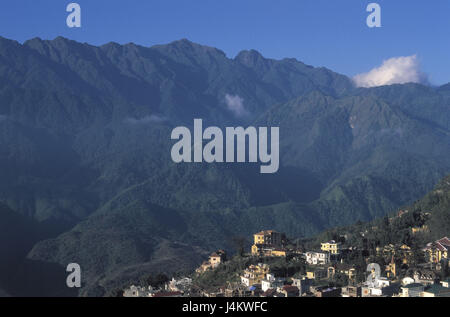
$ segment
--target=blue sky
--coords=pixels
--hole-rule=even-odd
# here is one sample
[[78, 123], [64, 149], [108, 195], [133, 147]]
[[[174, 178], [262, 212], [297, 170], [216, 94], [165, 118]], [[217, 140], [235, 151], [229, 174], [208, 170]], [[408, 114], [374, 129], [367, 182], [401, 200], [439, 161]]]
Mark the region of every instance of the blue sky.
[[[50, 39], [60, 36], [97, 45], [112, 41], [120, 43], [132, 42], [147, 46], [169, 42], [182, 38], [221, 49], [230, 57], [234, 57], [240, 50], [253, 48], [261, 52], [264, 56], [274, 58], [292, 57], [314, 66], [324, 66], [349, 76], [368, 71], [389, 58], [417, 54], [423, 72], [427, 73], [433, 85], [450, 82], [450, 0], [421, 1], [415, 0], [373, 0], [202, 0], [109, 0], [77, 0], [82, 9], [82, 29], [69, 29], [65, 23], [67, 14], [64, 9], [72, 1], [56, 0], [16, 0], [2, 2], [0, 12], [0, 36], [17, 40], [21, 42], [34, 37]], [[365, 22], [367, 17], [366, 6], [372, 2], [378, 2], [382, 8], [382, 28], [370, 29]]]

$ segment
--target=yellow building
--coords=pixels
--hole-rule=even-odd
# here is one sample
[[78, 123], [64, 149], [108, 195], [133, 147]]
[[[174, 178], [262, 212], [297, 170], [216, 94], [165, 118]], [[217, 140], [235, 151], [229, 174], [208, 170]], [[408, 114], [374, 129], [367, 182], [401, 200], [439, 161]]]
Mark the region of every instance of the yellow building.
[[425, 251], [428, 256], [429, 262], [434, 263], [438, 263], [442, 260], [445, 259], [449, 259], [450, 242], [450, 238], [445, 237], [441, 239], [431, 243], [427, 244]]
[[284, 236], [284, 234], [271, 230], [265, 230], [267, 231], [262, 231], [258, 233], [254, 234], [254, 244], [257, 245], [266, 245], [281, 246], [283, 242]]
[[218, 250], [218, 251], [211, 254], [209, 258], [209, 262], [212, 268], [216, 268], [218, 266], [226, 260], [226, 252], [222, 250]]
[[273, 230], [265, 230], [267, 231], [262, 231], [258, 233], [254, 234], [254, 243], [251, 249], [252, 255], [257, 256], [274, 256], [285, 257], [287, 252], [282, 248], [286, 241], [285, 234], [277, 232]]
[[327, 277], [329, 278], [333, 278], [337, 272], [338, 273], [345, 275], [351, 280], [353, 280], [356, 276], [357, 271], [356, 270], [353, 266], [344, 264], [337, 264], [336, 266], [332, 266], [328, 267], [327, 272]]
[[411, 228], [412, 234], [415, 234], [423, 232], [428, 232], [429, 230], [427, 225], [423, 225], [422, 227], [415, 227]]
[[288, 252], [284, 249], [271, 247], [272, 246], [262, 245], [253, 245], [251, 249], [252, 255], [256, 256], [273, 257], [286, 257]]
[[207, 271], [208, 270], [217, 268], [220, 264], [226, 261], [226, 252], [222, 250], [218, 250], [218, 251], [211, 254], [208, 261], [204, 261], [200, 267], [195, 271], [198, 273], [202, 273]]
[[272, 256], [277, 257], [286, 257], [287, 255], [287, 254], [286, 250], [282, 249], [273, 249], [271, 253]]
[[342, 273], [343, 273], [351, 280], [355, 279], [356, 277], [357, 272], [355, 268], [350, 268], [350, 269], [342, 271]]
[[244, 285], [249, 286], [262, 283], [260, 282], [265, 279], [267, 274], [270, 273], [270, 267], [266, 264], [260, 264], [256, 265], [251, 265], [245, 270], [244, 271], [242, 276], [241, 274], [241, 281]]
[[339, 254], [341, 250], [341, 243], [339, 243], [333, 240], [323, 243], [321, 243], [321, 250], [326, 252], [330, 252], [332, 254]]
[[407, 244], [398, 245], [388, 244], [390, 245], [386, 245], [383, 247], [377, 247], [376, 250], [377, 255], [386, 257], [390, 256], [391, 257], [395, 255], [397, 259], [401, 259], [402, 263], [405, 264], [409, 264], [412, 256], [413, 256], [413, 253], [410, 246], [406, 245]]
[[251, 250], [252, 255], [257, 256], [261, 254], [262, 253], [262, 249], [261, 245], [254, 245], [256, 244], [252, 245]]
[[309, 279], [313, 279], [317, 280], [327, 278], [328, 273], [327, 270], [323, 269], [315, 269], [317, 270], [307, 271], [306, 273], [306, 277]]
[[392, 256], [391, 262], [387, 265], [385, 270], [388, 278], [395, 278], [397, 273], [396, 270], [396, 264], [394, 258], [394, 256]]

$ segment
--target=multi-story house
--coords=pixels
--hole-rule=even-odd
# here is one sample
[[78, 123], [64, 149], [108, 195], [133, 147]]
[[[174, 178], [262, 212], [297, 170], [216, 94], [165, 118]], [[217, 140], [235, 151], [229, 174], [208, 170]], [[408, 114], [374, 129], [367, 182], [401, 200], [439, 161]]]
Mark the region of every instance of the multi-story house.
[[339, 243], [334, 240], [330, 240], [330, 241], [323, 243], [321, 243], [321, 250], [325, 252], [328, 252], [332, 254], [339, 254], [341, 250], [341, 243]]
[[254, 234], [254, 244], [257, 245], [266, 244], [264, 245], [280, 246], [282, 245], [285, 239], [285, 235], [282, 233], [277, 232], [273, 230], [266, 230], [258, 233]]
[[381, 278], [377, 279], [375, 283], [366, 283], [362, 288], [362, 297], [385, 296], [391, 296], [395, 294], [398, 290], [398, 288], [396, 284], [392, 284], [387, 278]]
[[306, 276], [308, 279], [317, 280], [323, 279], [327, 278], [327, 273], [328, 273], [326, 269], [314, 269], [316, 270], [311, 270], [306, 272]]
[[152, 295], [153, 294], [158, 292], [159, 291], [154, 289], [150, 286], [148, 287], [144, 287], [132, 285], [128, 288], [124, 290], [123, 297], [151, 297]]
[[168, 291], [175, 292], [179, 291], [180, 292], [188, 292], [192, 285], [192, 279], [190, 278], [185, 277], [177, 280], [174, 278], [166, 284], [165, 290]]
[[448, 278], [446, 279], [441, 281], [440, 283], [443, 287], [448, 288], [450, 288], [450, 278]]
[[286, 243], [286, 237], [284, 233], [280, 233], [273, 230], [267, 230], [254, 234], [254, 243], [251, 250], [253, 256], [267, 256], [282, 257], [286, 257], [287, 253], [284, 247]]
[[226, 252], [222, 250], [218, 250], [217, 252], [211, 254], [209, 258], [209, 262], [210, 262], [212, 268], [216, 268], [218, 266], [222, 263], [226, 261]]
[[306, 262], [311, 265], [325, 265], [329, 263], [330, 263], [330, 253], [328, 252], [320, 252], [308, 251], [310, 252], [306, 252], [305, 257], [306, 255]]
[[312, 284], [313, 280], [305, 277], [301, 278], [292, 278], [293, 283], [291, 284], [299, 289], [299, 294], [301, 295], [310, 291], [310, 288]]
[[353, 280], [356, 276], [357, 272], [354, 266], [347, 264], [343, 264], [339, 263], [332, 266], [329, 266], [327, 270], [328, 272], [328, 278], [333, 278], [336, 274], [337, 273], [345, 275], [351, 280]]
[[241, 283], [249, 287], [256, 284], [261, 284], [261, 281], [264, 280], [267, 274], [270, 273], [270, 269], [268, 265], [266, 264], [261, 264], [261, 263], [257, 265], [251, 265], [245, 270], [241, 276]]
[[269, 289], [276, 289], [279, 287], [285, 286], [284, 285], [285, 279], [281, 278], [277, 278], [273, 275], [275, 274], [267, 274], [265, 280], [264, 278], [261, 282], [261, 288], [263, 292], [265, 292]]
[[217, 252], [212, 253], [209, 257], [208, 261], [203, 262], [201, 266], [196, 270], [197, 273], [201, 273], [206, 271], [210, 269], [214, 269], [216, 268], [222, 263], [226, 261], [226, 252], [222, 250], [218, 250]]
[[284, 297], [298, 297], [299, 295], [299, 289], [295, 286], [288, 285], [284, 285], [284, 286], [278, 288], [278, 291], [279, 293], [284, 295]]
[[361, 286], [356, 286], [348, 285], [348, 286], [343, 288], [341, 294], [342, 297], [361, 297], [362, 295], [362, 290]]
[[424, 250], [428, 256], [428, 259], [430, 263], [438, 263], [442, 261], [442, 260], [446, 260], [450, 259], [449, 255], [450, 251], [450, 239], [446, 237], [443, 238], [434, 242], [428, 243]]

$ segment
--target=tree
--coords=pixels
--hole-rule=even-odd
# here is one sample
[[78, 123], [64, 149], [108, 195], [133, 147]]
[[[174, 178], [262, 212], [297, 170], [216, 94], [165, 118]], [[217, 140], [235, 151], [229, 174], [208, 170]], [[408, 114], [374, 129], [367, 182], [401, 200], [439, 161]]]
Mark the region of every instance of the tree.
[[233, 245], [239, 256], [243, 257], [245, 254], [245, 246], [246, 246], [248, 242], [246, 238], [242, 236], [233, 236], [231, 239], [231, 241]]

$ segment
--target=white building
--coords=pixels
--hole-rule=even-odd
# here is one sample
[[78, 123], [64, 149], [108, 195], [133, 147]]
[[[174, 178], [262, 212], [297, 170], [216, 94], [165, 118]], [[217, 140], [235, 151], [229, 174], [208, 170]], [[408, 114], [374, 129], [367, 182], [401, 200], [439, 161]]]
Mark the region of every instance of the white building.
[[192, 280], [193, 279], [185, 277], [187, 278], [182, 278], [178, 280], [177, 281], [174, 277], [166, 286], [166, 290], [168, 291], [175, 292], [185, 292], [189, 290], [192, 284]]
[[285, 286], [284, 285], [285, 280], [281, 278], [274, 278], [276, 277], [272, 274], [267, 274], [265, 280], [264, 278], [261, 282], [261, 287], [263, 292], [265, 292], [269, 289], [276, 289], [279, 287]]
[[446, 288], [450, 288], [450, 278], [447, 278], [447, 279], [440, 282], [441, 285]]
[[250, 286], [250, 277], [248, 276], [241, 276], [241, 283], [248, 287]]
[[149, 288], [132, 285], [130, 288], [124, 290], [123, 298], [124, 297], [149, 297], [154, 293], [156, 292], [151, 286], [147, 287]]
[[303, 278], [296, 279], [298, 278], [292, 278], [293, 283], [292, 286], [296, 286], [299, 290], [299, 293], [300, 295], [310, 291], [310, 288], [312, 284], [313, 280], [303, 277]]
[[329, 263], [330, 263], [330, 253], [326, 252], [314, 252], [310, 251], [305, 254], [306, 256], [306, 262], [311, 265], [325, 265]]
[[391, 296], [394, 294], [395, 286], [391, 284], [389, 280], [385, 278], [382, 277], [377, 279], [374, 283], [369, 283], [362, 287], [362, 297], [381, 296]]
[[404, 286], [415, 283], [415, 280], [413, 278], [409, 277], [406, 277], [402, 279], [402, 286]]

